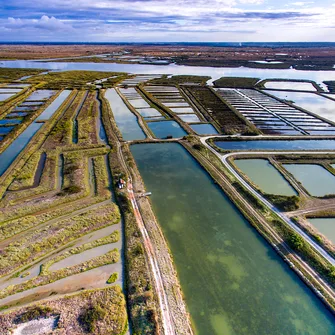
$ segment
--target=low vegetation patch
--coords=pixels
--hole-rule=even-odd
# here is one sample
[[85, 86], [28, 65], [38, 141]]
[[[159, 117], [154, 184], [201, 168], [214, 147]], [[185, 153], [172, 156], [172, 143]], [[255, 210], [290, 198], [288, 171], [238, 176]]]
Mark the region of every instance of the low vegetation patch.
[[31, 78], [26, 81], [31, 83], [44, 82], [44, 88], [52, 89], [71, 88], [79, 88], [79, 89], [88, 87], [87, 83], [93, 82], [100, 79], [108, 78], [114, 76], [125, 75], [121, 73], [110, 72], [88, 71], [66, 71], [62, 72], [50, 72], [47, 74], [39, 76], [36, 78]]
[[109, 278], [108, 277], [107, 284], [111, 284], [116, 282], [118, 278], [118, 273], [114, 272], [116, 273], [113, 273]]
[[156, 78], [150, 81], [150, 84], [159, 85], [174, 85], [191, 83], [195, 83], [201, 85], [205, 85], [207, 81], [211, 79], [211, 77], [207, 76], [184, 75], [176, 75], [169, 78], [166, 75], [161, 78]]
[[46, 70], [32, 69], [27, 69], [9, 68], [0, 68], [0, 83], [5, 83], [20, 79], [21, 78], [27, 76], [29, 76], [36, 75]]
[[298, 196], [285, 196], [281, 195], [265, 194], [264, 197], [268, 200], [276, 207], [280, 210], [285, 212], [297, 210], [299, 208], [299, 204], [300, 200]]
[[254, 88], [254, 87], [260, 79], [259, 78], [239, 77], [223, 77], [213, 82], [214, 86], [220, 88]]
[[[4, 335], [12, 334], [13, 330], [31, 318], [36, 319], [54, 316], [58, 316], [58, 321], [57, 326], [54, 332], [60, 335], [66, 335], [70, 334], [83, 335], [90, 333], [96, 335], [120, 335], [124, 334], [127, 328], [127, 319], [126, 302], [121, 288], [117, 286], [112, 286], [104, 289], [84, 291], [76, 294], [45, 301], [26, 307], [19, 308], [0, 315], [0, 333]], [[23, 320], [20, 319], [25, 315]]]

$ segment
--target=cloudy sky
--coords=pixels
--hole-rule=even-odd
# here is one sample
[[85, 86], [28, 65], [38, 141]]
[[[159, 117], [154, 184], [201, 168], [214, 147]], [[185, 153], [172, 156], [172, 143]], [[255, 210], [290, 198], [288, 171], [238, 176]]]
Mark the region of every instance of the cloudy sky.
[[0, 0], [0, 41], [52, 41], [133, 42], [188, 41], [192, 42], [255, 41], [335, 41], [335, 0], [297, 1], [275, 0], [117, 0]]

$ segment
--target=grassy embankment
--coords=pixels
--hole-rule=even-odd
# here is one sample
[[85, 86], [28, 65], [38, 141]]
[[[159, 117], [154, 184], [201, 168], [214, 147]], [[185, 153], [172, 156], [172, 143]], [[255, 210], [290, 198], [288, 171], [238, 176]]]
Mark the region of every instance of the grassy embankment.
[[245, 77], [220, 77], [222, 78], [216, 80], [213, 82], [214, 86], [214, 87], [221, 88], [254, 88], [257, 83], [260, 79], [259, 78]]
[[97, 290], [88, 290], [76, 294], [49, 300], [0, 314], [0, 330], [1, 334], [7, 334], [21, 323], [33, 320], [38, 320], [50, 317], [55, 317], [58, 319], [56, 333], [63, 334], [70, 332], [74, 334], [83, 335], [89, 333], [93, 333], [96, 335], [120, 335], [124, 334], [127, 328], [127, 318], [126, 303], [121, 288], [116, 286], [106, 288]]
[[207, 76], [186, 75], [176, 75], [169, 78], [167, 77], [169, 76], [165, 75], [161, 77], [163, 78], [156, 78], [152, 80], [150, 80], [148, 84], [153, 85], [176, 85], [189, 84], [191, 83], [201, 85], [205, 85], [207, 81], [211, 79], [211, 77]]
[[27, 76], [31, 76], [39, 74], [45, 71], [46, 70], [38, 69], [28, 69], [8, 68], [0, 68], [0, 83], [9, 83], [13, 81], [18, 80], [23, 77]]
[[[158, 317], [157, 304], [154, 291], [152, 287], [152, 280], [150, 274], [149, 265], [143, 249], [143, 240], [134, 215], [131, 204], [124, 189], [119, 189], [115, 187], [115, 193], [118, 205], [120, 206], [124, 219], [125, 239], [126, 293], [129, 311], [130, 320], [134, 334], [149, 335], [157, 334], [158, 330], [158, 325], [157, 321]], [[114, 180], [123, 177], [126, 181], [128, 172], [122, 162], [119, 152], [118, 143], [122, 136], [117, 127], [109, 104], [100, 90], [99, 97], [102, 104], [102, 117], [108, 138], [108, 142], [112, 149], [109, 155], [109, 161]]]
[[31, 84], [43, 82], [43, 88], [54, 89], [68, 88], [85, 89], [92, 87], [89, 83], [102, 79], [116, 76], [116, 78], [109, 79], [101, 85], [114, 85], [120, 81], [121, 81], [128, 76], [124, 73], [112, 72], [88, 71], [65, 71], [63, 72], [51, 72], [47, 74], [39, 76], [35, 78], [33, 77], [26, 80]]

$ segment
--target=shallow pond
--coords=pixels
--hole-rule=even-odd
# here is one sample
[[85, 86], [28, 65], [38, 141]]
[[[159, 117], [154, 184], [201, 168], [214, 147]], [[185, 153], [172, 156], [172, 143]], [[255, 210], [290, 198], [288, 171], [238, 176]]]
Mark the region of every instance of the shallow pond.
[[234, 160], [234, 164], [255, 184], [265, 193], [279, 195], [291, 196], [298, 194], [294, 189], [289, 183], [281, 174], [268, 160], [264, 159], [237, 159], [239, 160]]
[[34, 91], [25, 101], [35, 101], [46, 100], [53, 96], [56, 92], [52, 90], [36, 90], [38, 91]]
[[261, 335], [306, 334], [313, 335], [334, 334], [335, 330], [334, 318], [322, 304], [249, 224], [203, 169], [198, 164], [180, 145], [173, 143], [149, 144], [133, 145], [131, 149], [148, 191], [152, 192], [151, 202], [157, 218], [170, 247], [180, 280], [185, 298], [197, 335]]
[[37, 119], [38, 120], [47, 120], [51, 118], [56, 111], [62, 104], [70, 94], [71, 92], [71, 90], [65, 90], [60, 93], [60, 94], [42, 113]]
[[188, 134], [181, 128], [177, 122], [173, 121], [160, 121], [158, 122], [149, 122], [148, 125], [151, 130], [154, 134], [156, 138], [164, 139], [170, 136], [174, 138], [180, 138]]
[[295, 150], [335, 150], [335, 140], [253, 140], [245, 140], [247, 141], [241, 140], [243, 141], [216, 141], [215, 145], [225, 150], [284, 150], [288, 151]]
[[139, 125], [136, 117], [128, 108], [124, 102], [115, 89], [107, 89], [105, 95], [106, 99], [109, 101], [115, 120], [124, 140], [138, 140], [145, 139], [146, 137], [143, 131]]
[[202, 135], [213, 135], [218, 134], [218, 133], [214, 126], [210, 124], [191, 124], [190, 126], [197, 134]]
[[16, 94], [2, 94], [4, 93], [0, 94], [0, 102], [4, 101], [15, 95]]
[[174, 107], [170, 108], [170, 110], [177, 114], [188, 113], [189, 113], [193, 114], [194, 112], [194, 110], [190, 107], [182, 108], [184, 107], [178, 108], [172, 108]]
[[321, 166], [316, 164], [283, 164], [283, 167], [294, 176], [311, 195], [321, 197], [330, 194], [335, 194], [335, 176], [331, 174], [328, 170]]
[[22, 120], [18, 119], [4, 119], [0, 120], [0, 125], [13, 124], [18, 124], [22, 123]]
[[269, 81], [264, 84], [264, 86], [268, 89], [294, 90], [309, 91], [316, 91], [316, 90], [312, 83], [307, 82], [279, 81]]
[[335, 244], [335, 218], [311, 218], [307, 220], [319, 231], [319, 232], [325, 236], [334, 244]]
[[162, 116], [162, 115], [159, 111], [154, 108], [141, 108], [137, 110], [143, 118], [144, 117], [151, 117]]
[[187, 123], [197, 122], [201, 122], [201, 121], [197, 115], [195, 114], [179, 114], [178, 117], [183, 121]]

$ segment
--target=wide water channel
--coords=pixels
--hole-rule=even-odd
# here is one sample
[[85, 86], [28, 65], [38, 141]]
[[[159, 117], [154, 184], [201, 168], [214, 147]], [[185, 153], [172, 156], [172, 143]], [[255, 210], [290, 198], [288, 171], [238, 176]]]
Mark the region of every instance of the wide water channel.
[[215, 145], [222, 149], [227, 150], [263, 150], [267, 151], [272, 150], [284, 150], [289, 151], [296, 150], [300, 151], [305, 150], [335, 150], [335, 140], [252, 140], [244, 140], [240, 141], [215, 141]]
[[152, 206], [171, 249], [189, 311], [197, 334], [201, 335], [262, 334], [280, 335], [287, 334], [335, 334], [335, 319], [322, 304], [250, 225], [231, 202], [193, 158], [179, 145], [172, 142], [162, 144], [141, 144], [132, 146], [131, 149], [148, 191], [152, 192]]
[[147, 74], [162, 74], [185, 75], [191, 75], [210, 76], [213, 78], [210, 82], [223, 76], [240, 77], [254, 77], [262, 79], [271, 78], [301, 79], [314, 80], [323, 87], [327, 87], [321, 83], [325, 80], [335, 80], [335, 71], [304, 71], [292, 69], [261, 69], [241, 67], [235, 68], [224, 68], [189, 66], [177, 65], [173, 64], [167, 65], [149, 65], [129, 64], [107, 63], [75, 62], [44, 62], [19, 60], [13, 61], [1, 61], [0, 67], [9, 68], [34, 68], [52, 70], [81, 70], [104, 71], [121, 72]]
[[138, 140], [145, 139], [146, 137], [143, 131], [139, 125], [136, 117], [128, 108], [115, 89], [107, 89], [105, 96], [109, 103], [113, 113], [116, 123], [122, 134], [123, 140]]

